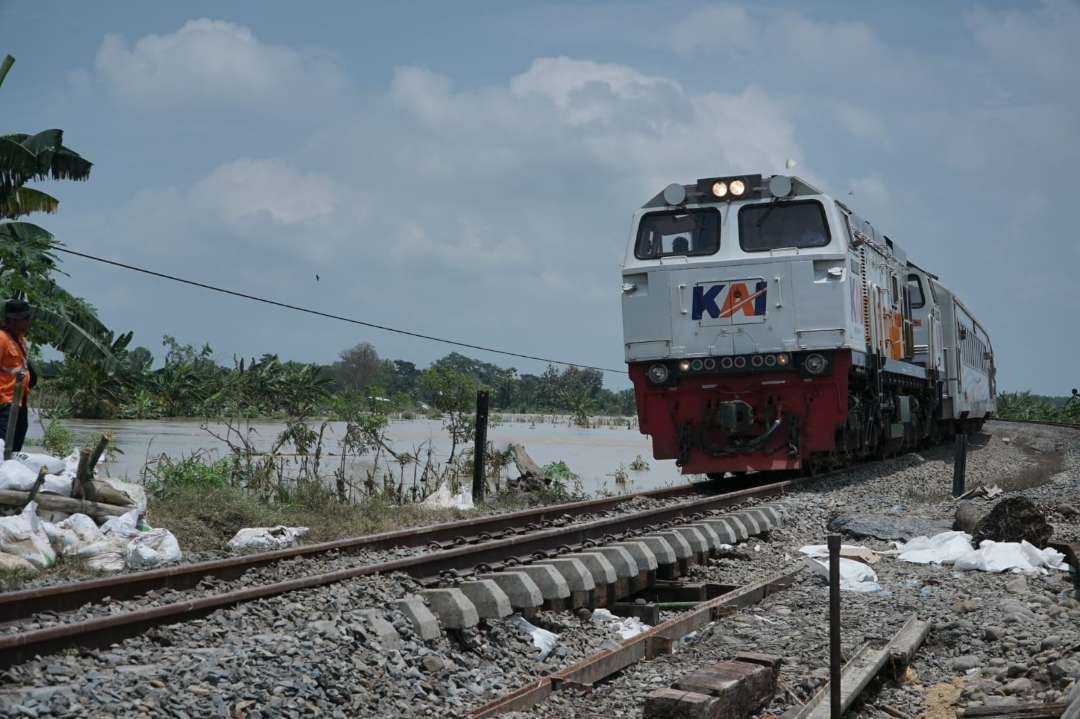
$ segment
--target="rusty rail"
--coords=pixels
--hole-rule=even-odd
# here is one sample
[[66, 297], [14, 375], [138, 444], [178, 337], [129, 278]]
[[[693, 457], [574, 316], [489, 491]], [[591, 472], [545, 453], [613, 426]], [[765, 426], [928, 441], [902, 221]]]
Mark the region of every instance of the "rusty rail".
[[528, 561], [532, 558], [609, 540], [615, 535], [697, 517], [709, 511], [737, 505], [748, 500], [778, 496], [799, 480], [787, 480], [754, 488], [696, 499], [664, 507], [562, 527], [507, 537], [387, 562], [371, 564], [248, 588], [36, 630], [0, 636], [0, 667], [12, 665], [35, 655], [51, 653], [72, 646], [99, 646], [138, 634], [153, 626], [190, 620], [220, 608], [275, 595], [330, 584], [368, 575], [401, 572], [425, 581], [447, 572], [471, 571], [481, 565], [496, 568], [515, 561]]
[[104, 598], [126, 599], [159, 589], [189, 590], [205, 578], [236, 579], [250, 569], [290, 559], [315, 556], [334, 551], [345, 553], [399, 547], [438, 546], [442, 548], [482, 542], [540, 529], [547, 523], [567, 515], [576, 516], [609, 510], [625, 502], [640, 498], [659, 499], [699, 495], [708, 496], [723, 491], [716, 481], [694, 483], [614, 497], [566, 503], [513, 512], [326, 542], [287, 549], [175, 566], [96, 579], [77, 581], [53, 586], [0, 593], [0, 623], [14, 621], [47, 611], [69, 611]]

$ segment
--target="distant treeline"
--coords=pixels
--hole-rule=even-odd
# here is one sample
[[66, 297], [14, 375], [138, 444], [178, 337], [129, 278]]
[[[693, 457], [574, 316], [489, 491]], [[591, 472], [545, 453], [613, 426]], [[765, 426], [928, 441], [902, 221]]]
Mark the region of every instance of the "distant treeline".
[[276, 355], [234, 360], [231, 366], [217, 363], [210, 345], [197, 348], [166, 335], [162, 341], [167, 352], [161, 365], [156, 367], [152, 352], [143, 346], [121, 351], [118, 367], [72, 358], [39, 364], [43, 381], [35, 391], [35, 403], [55, 415], [91, 418], [134, 418], [244, 416], [332, 416], [361, 401], [388, 411], [410, 412], [438, 406], [450, 386], [464, 398], [480, 388], [489, 389], [492, 409], [505, 412], [558, 412], [584, 417], [595, 415], [633, 415], [635, 408], [632, 389], [614, 392], [604, 388], [600, 370], [549, 367], [537, 376], [452, 353], [421, 369], [410, 361], [380, 358], [374, 346], [364, 342], [342, 352], [333, 364], [312, 364], [280, 360]]
[[1001, 393], [998, 398], [998, 416], [1008, 419], [1040, 420], [1073, 423], [1080, 423], [1080, 394], [1073, 388], [1071, 396], [1063, 397], [1037, 395], [1030, 392]]

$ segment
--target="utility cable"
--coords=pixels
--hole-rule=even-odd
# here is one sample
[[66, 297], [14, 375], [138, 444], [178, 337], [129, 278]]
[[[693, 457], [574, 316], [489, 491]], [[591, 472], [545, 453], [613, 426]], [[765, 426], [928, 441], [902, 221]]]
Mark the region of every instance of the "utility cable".
[[172, 275], [101, 257], [59, 246], [53, 246], [53, 250], [109, 265], [176, 282], [261, 303], [388, 332], [459, 347], [552, 364], [624, 375], [626, 371], [548, 358], [477, 345], [446, 338], [438, 337], [334, 314], [253, 295]]

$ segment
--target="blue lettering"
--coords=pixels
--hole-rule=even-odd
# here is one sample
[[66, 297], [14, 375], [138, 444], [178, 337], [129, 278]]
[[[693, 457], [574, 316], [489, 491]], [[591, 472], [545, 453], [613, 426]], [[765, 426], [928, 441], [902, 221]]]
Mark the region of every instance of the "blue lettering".
[[703, 286], [698, 285], [693, 288], [692, 319], [696, 321], [702, 319], [703, 313], [708, 315], [712, 318], [717, 318], [720, 313], [720, 309], [715, 300], [724, 287], [724, 284], [715, 284], [706, 291]]

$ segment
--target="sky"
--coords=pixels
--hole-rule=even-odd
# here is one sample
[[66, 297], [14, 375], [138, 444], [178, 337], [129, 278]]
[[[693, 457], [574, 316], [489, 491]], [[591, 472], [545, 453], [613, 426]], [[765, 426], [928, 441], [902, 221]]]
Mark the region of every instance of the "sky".
[[[1000, 388], [1061, 395], [1080, 383], [1080, 259], [1074, 193], [1080, 156], [1080, 5], [1074, 0], [1035, 2], [692, 2], [456, 3], [112, 2], [102, 5], [34, 0], [0, 0], [0, 49], [18, 60], [0, 91], [0, 132], [64, 128], [65, 143], [95, 163], [90, 182], [38, 184], [62, 200], [57, 215], [31, 217], [70, 248], [320, 310], [462, 341], [616, 369], [623, 365], [619, 272], [634, 210], [669, 183], [726, 174], [783, 172], [786, 160], [796, 160], [796, 172], [852, 206], [958, 294], [988, 330], [996, 353]], [[275, 353], [285, 359], [326, 362], [357, 342], [370, 341], [382, 355], [427, 364], [452, 348], [246, 302], [64, 255], [62, 285], [96, 305], [104, 322], [160, 355], [162, 334], [213, 347], [219, 359]], [[543, 364], [469, 351], [479, 359], [538, 373]], [[608, 387], [626, 387], [625, 377], [608, 375]]]

